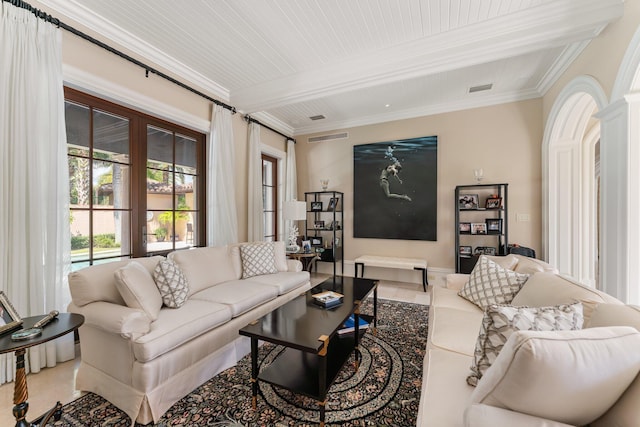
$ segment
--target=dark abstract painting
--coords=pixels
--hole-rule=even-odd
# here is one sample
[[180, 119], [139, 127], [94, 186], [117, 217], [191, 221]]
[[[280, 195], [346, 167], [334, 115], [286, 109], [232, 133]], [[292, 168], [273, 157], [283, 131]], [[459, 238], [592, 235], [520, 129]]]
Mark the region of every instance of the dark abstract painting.
[[437, 135], [417, 138], [359, 145], [354, 146], [354, 238], [371, 238], [437, 241]]

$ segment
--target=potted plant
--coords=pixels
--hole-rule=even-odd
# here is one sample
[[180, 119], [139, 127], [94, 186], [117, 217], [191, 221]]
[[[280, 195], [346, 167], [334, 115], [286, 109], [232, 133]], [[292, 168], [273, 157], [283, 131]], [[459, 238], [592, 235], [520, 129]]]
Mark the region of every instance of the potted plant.
[[155, 232], [156, 240], [159, 242], [164, 242], [164, 241], [168, 234], [168, 231], [166, 227], [160, 227], [155, 230]]

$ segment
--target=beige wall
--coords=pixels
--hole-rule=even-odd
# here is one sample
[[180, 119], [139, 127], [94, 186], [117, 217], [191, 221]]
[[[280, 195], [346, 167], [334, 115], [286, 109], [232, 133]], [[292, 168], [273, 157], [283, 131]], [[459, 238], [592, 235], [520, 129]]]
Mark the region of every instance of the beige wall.
[[[344, 192], [345, 260], [351, 260], [363, 254], [427, 258], [430, 267], [453, 269], [454, 265], [454, 186], [474, 183], [473, 169], [484, 168], [485, 183], [509, 182], [509, 211], [510, 241], [539, 250], [541, 242], [540, 200], [541, 172], [540, 160], [542, 133], [542, 99], [519, 102], [348, 129], [349, 139], [311, 144], [306, 142], [309, 135], [297, 136], [296, 149], [299, 199], [304, 199], [304, 191], [320, 191], [320, 178], [330, 178], [329, 189]], [[353, 238], [353, 145], [424, 136], [438, 135], [438, 238], [437, 242]], [[530, 214], [531, 222], [516, 222], [517, 213]]]
[[640, 23], [640, 0], [625, 0], [623, 17], [607, 26], [597, 38], [592, 41], [545, 95], [543, 99], [543, 107], [545, 123], [557, 97], [564, 87], [573, 79], [582, 75], [589, 75], [596, 79], [602, 87], [606, 96], [610, 99], [613, 86], [624, 55], [628, 46]]

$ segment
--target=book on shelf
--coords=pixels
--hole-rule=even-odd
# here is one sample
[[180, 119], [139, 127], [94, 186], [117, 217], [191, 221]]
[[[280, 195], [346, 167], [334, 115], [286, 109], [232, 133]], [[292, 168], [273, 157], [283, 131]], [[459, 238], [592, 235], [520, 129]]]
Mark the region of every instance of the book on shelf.
[[[347, 334], [355, 332], [355, 315], [352, 314], [344, 323], [342, 328], [338, 330], [338, 334], [341, 335]], [[369, 328], [369, 323], [361, 317], [359, 317], [359, 329], [362, 330]]]
[[312, 295], [315, 303], [325, 308], [330, 308], [342, 304], [343, 300], [343, 295], [339, 293], [332, 291], [327, 291]]

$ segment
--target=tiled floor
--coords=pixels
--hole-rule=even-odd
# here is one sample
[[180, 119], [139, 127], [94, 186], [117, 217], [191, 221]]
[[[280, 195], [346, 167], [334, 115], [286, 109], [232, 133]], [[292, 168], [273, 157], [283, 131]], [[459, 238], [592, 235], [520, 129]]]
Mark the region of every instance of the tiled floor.
[[[44, 369], [38, 374], [30, 374], [27, 378], [29, 394], [29, 409], [26, 420], [31, 420], [47, 411], [58, 400], [65, 404], [79, 397], [82, 393], [74, 389], [75, 381], [75, 376], [79, 363], [79, 357], [74, 360], [58, 364], [56, 367]], [[380, 281], [378, 289], [378, 298], [389, 299], [420, 304], [429, 304], [429, 292], [423, 292], [421, 284], [385, 281]], [[0, 426], [11, 426], [16, 424], [12, 414], [13, 400], [13, 383], [7, 383], [0, 386]], [[312, 285], [319, 283], [329, 276], [320, 274], [312, 273]]]

